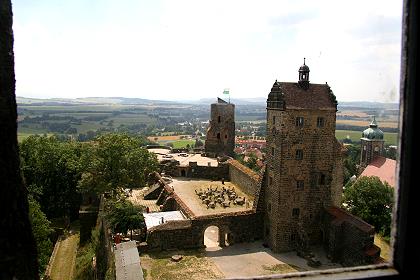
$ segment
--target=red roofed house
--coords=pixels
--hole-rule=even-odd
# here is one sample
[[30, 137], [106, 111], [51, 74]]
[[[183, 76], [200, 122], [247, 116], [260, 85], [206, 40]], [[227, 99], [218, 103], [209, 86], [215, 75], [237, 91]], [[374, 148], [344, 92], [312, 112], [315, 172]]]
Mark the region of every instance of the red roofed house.
[[391, 187], [395, 187], [395, 179], [396, 161], [392, 159], [389, 159], [381, 156], [377, 156], [369, 165], [368, 164], [361, 174], [360, 177], [366, 176], [367, 177], [372, 176], [376, 176], [380, 178], [382, 182], [387, 182]]
[[369, 126], [369, 128], [363, 131], [361, 141], [361, 167], [365, 169], [363, 171], [359, 177], [368, 176], [376, 176], [380, 178], [382, 182], [387, 182], [391, 187], [395, 187], [395, 180], [396, 160], [390, 159], [383, 157], [384, 145], [384, 133], [379, 129], [374, 116], [373, 120]]

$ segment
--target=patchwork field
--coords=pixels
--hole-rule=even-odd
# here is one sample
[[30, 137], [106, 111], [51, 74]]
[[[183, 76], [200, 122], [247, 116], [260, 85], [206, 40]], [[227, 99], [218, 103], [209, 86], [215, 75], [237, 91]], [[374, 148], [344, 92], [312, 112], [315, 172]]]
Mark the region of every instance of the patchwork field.
[[[358, 131], [344, 130], [336, 130], [336, 138], [339, 140], [349, 138], [354, 142], [359, 142], [361, 137], [362, 132]], [[385, 132], [384, 134], [385, 144], [392, 145], [397, 145], [398, 133], [389, 133]]]

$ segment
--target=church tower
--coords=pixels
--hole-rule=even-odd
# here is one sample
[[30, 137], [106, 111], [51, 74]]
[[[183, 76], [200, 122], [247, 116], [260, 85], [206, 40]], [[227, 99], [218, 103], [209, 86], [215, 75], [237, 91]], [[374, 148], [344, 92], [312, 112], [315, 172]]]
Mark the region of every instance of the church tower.
[[363, 131], [361, 139], [361, 167], [363, 168], [367, 166], [372, 160], [378, 156], [382, 156], [384, 151], [384, 133], [378, 128], [379, 127], [374, 116], [372, 121], [367, 129]]
[[324, 237], [321, 226], [321, 216], [324, 208], [331, 206], [341, 206], [342, 176], [341, 146], [335, 137], [337, 103], [333, 93], [327, 84], [309, 84], [309, 68], [305, 62], [299, 69], [299, 82], [281, 82], [275, 81], [268, 96], [267, 103], [267, 146], [266, 179], [264, 202], [266, 208], [264, 220], [264, 241], [275, 252], [293, 251], [303, 244], [321, 243]]
[[235, 121], [234, 119], [235, 105], [227, 102], [222, 99], [218, 98], [218, 102], [211, 104], [211, 115], [209, 127], [207, 133], [205, 144], [205, 152], [212, 156], [216, 157], [220, 155], [234, 156], [235, 134]]

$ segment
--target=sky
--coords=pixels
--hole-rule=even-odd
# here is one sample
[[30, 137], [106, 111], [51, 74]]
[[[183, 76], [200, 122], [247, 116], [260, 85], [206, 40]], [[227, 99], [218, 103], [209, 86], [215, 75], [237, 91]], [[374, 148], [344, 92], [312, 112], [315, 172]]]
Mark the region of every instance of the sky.
[[36, 98], [125, 97], [167, 100], [186, 100], [222, 96], [224, 89], [228, 88], [232, 98], [250, 98], [267, 96], [274, 81], [294, 82], [298, 81], [298, 70], [305, 58], [310, 70], [310, 81], [315, 84], [328, 82], [339, 101], [365, 101], [398, 102], [401, 46], [402, 1], [389, 0], [315, 1], [282, 0], [272, 1], [230, 1], [226, 0], [196, 1], [173, 0], [169, 1], [111, 0], [12, 0], [14, 16], [16, 96]]

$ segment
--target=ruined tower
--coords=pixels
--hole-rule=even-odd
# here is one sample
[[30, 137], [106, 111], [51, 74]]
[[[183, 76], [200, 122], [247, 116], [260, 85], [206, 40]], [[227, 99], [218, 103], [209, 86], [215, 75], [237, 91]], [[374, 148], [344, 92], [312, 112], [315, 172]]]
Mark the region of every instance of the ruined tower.
[[324, 235], [320, 220], [325, 207], [334, 206], [339, 206], [341, 202], [342, 178], [341, 144], [335, 139], [335, 134], [337, 103], [335, 96], [327, 84], [310, 84], [309, 79], [309, 67], [304, 63], [299, 70], [299, 82], [281, 82], [275, 81], [267, 98], [267, 157], [265, 195], [264, 241], [273, 251], [278, 252], [293, 250], [303, 244], [319, 243], [323, 241]]
[[209, 127], [207, 133], [205, 144], [205, 152], [212, 156], [226, 155], [233, 156], [233, 153], [235, 141], [235, 124], [234, 117], [235, 105], [218, 98], [217, 103], [211, 104], [211, 115]]
[[367, 129], [363, 131], [361, 139], [361, 167], [366, 167], [375, 157], [383, 155], [384, 147], [384, 133], [378, 127], [378, 126], [374, 116], [372, 121]]

